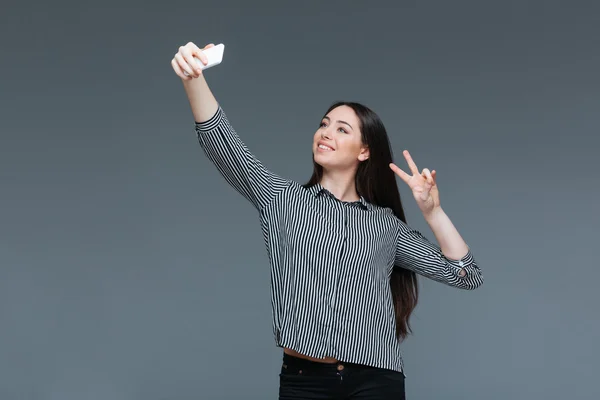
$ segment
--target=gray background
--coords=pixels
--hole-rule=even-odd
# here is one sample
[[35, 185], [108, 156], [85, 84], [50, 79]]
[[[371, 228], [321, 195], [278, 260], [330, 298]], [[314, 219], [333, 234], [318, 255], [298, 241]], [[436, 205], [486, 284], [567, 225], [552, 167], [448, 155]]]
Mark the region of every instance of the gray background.
[[[360, 100], [378, 112], [387, 126], [399, 166], [406, 167], [400, 151], [409, 148], [419, 167], [436, 168], [444, 208], [472, 248], [487, 280], [476, 292], [462, 291], [421, 279], [421, 299], [412, 321], [415, 333], [404, 344], [408, 399], [598, 399], [598, 313], [598, 166], [592, 161], [598, 149], [600, 5], [591, 1], [489, 1], [310, 1], [65, 2], [3, 3], [0, 30], [1, 57], [0, 358], [0, 400], [35, 399], [276, 399], [281, 352], [272, 341], [268, 266], [256, 214], [248, 202], [232, 190], [200, 151], [182, 84], [171, 69], [170, 60], [182, 43], [226, 43], [224, 63], [206, 72], [211, 87], [247, 145], [272, 171], [303, 182], [311, 175], [310, 144], [321, 115], [334, 99]], [[410, 224], [433, 238], [405, 184], [398, 180]]]

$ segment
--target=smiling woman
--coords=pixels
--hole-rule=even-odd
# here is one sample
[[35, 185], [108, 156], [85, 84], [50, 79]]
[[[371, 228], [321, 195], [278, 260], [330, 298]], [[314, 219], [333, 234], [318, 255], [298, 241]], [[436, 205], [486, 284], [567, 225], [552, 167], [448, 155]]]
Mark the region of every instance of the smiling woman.
[[[404, 399], [404, 372], [400, 344], [410, 331], [409, 318], [418, 300], [417, 274], [461, 289], [475, 289], [483, 283], [482, 274], [469, 248], [440, 206], [435, 171], [419, 170], [407, 150], [403, 153], [410, 170], [410, 175], [394, 165], [387, 131], [377, 114], [362, 104], [351, 102], [334, 103], [325, 113], [313, 137], [313, 172], [307, 183], [303, 185], [270, 172], [250, 151], [239, 137], [210, 90], [201, 70], [196, 68], [194, 55], [206, 64], [206, 58], [195, 44], [189, 43], [181, 48], [172, 61], [173, 69], [182, 80], [191, 107], [199, 142], [207, 156], [227, 181], [257, 209], [271, 269], [273, 325], [275, 343], [284, 350], [280, 375], [279, 399]], [[407, 225], [396, 181], [397, 175], [407, 184], [439, 244], [435, 244]]]
[[[318, 164], [331, 170], [338, 169], [349, 173], [358, 166], [357, 160], [364, 161], [368, 159], [369, 153], [367, 146], [363, 145], [363, 138], [359, 129], [354, 129], [353, 126], [360, 127], [358, 117], [351, 106], [344, 103], [337, 103], [327, 112], [314, 136], [314, 146], [313, 150], [315, 160]], [[322, 154], [328, 154], [324, 158]], [[335, 150], [335, 154], [331, 153]]]

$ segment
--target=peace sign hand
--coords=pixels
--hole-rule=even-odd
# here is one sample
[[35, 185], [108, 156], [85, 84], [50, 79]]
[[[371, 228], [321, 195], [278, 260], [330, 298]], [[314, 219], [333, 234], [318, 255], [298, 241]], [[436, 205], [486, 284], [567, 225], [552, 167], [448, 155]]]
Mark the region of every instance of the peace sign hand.
[[420, 173], [412, 158], [406, 149], [403, 154], [413, 175], [409, 175], [393, 163], [390, 163], [390, 167], [411, 189], [419, 207], [424, 214], [428, 214], [440, 206], [440, 202], [438, 189], [435, 178], [436, 176], [436, 170], [430, 171], [426, 168]]

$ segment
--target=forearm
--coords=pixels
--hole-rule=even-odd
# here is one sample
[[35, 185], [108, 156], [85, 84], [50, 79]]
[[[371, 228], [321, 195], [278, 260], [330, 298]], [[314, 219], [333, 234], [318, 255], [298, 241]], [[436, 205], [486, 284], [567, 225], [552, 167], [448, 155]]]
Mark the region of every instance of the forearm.
[[196, 122], [204, 122], [213, 116], [217, 110], [219, 105], [212, 93], [202, 73], [198, 78], [187, 80], [182, 80], [185, 91], [189, 101], [193, 117]]
[[444, 255], [448, 258], [454, 260], [458, 260], [464, 257], [469, 250], [468, 246], [459, 233], [450, 219], [441, 207], [437, 207], [431, 212], [424, 215], [425, 219], [433, 233]]

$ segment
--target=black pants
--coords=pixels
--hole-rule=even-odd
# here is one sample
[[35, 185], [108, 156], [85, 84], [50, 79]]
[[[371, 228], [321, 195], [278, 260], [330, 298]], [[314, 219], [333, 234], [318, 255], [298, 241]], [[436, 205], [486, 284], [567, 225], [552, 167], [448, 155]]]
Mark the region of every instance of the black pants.
[[384, 400], [405, 400], [405, 385], [403, 373], [390, 370], [371, 367], [350, 363], [340, 362], [333, 364], [315, 362], [288, 355], [284, 353], [280, 376], [279, 400]]

